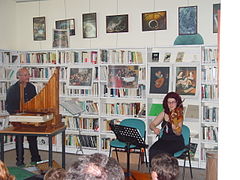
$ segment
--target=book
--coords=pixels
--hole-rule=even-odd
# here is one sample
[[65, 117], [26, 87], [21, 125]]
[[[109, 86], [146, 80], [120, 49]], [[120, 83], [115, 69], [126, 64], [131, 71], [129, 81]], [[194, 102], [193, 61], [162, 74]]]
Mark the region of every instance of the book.
[[152, 55], [152, 62], [159, 62], [159, 52], [153, 52]]
[[84, 110], [83, 110], [81, 105], [79, 104], [77, 104], [77, 102], [73, 100], [64, 100], [66, 101], [62, 101], [61, 100], [60, 105], [70, 113], [73, 115], [81, 114]]
[[188, 119], [199, 119], [199, 105], [193, 105], [189, 104], [186, 109], [185, 114], [185, 118]]
[[148, 115], [151, 116], [156, 116], [160, 113], [163, 112], [163, 105], [161, 104], [152, 104]]
[[177, 53], [176, 62], [183, 62], [184, 52], [179, 52]]

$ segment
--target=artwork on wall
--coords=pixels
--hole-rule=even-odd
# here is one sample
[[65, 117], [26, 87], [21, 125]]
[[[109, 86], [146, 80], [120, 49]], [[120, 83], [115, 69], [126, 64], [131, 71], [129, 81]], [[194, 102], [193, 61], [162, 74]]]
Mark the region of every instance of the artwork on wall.
[[83, 33], [83, 38], [96, 38], [97, 36], [97, 28], [96, 13], [86, 13], [88, 14], [83, 14], [82, 17]]
[[150, 76], [149, 74], [150, 80], [150, 88], [149, 93], [152, 94], [167, 94], [169, 92], [170, 86], [170, 79], [172, 76], [170, 74], [170, 67], [168, 66], [154, 66], [150, 67]]
[[139, 67], [140, 66], [132, 65], [125, 66], [113, 65], [115, 66], [110, 65], [108, 71], [108, 87], [111, 88], [137, 88], [138, 86]]
[[187, 7], [179, 7], [178, 11], [179, 23], [179, 35], [190, 35], [197, 34], [197, 6], [191, 6]]
[[176, 75], [175, 80], [175, 92], [176, 92], [181, 95], [184, 95], [195, 96], [197, 91], [196, 92], [197, 84], [197, 66], [177, 66], [175, 70], [176, 70], [175, 75]]
[[76, 89], [90, 89], [92, 88], [93, 76], [93, 69], [92, 67], [88, 67], [80, 68], [76, 66], [73, 66], [68, 69], [68, 79], [67, 84], [69, 88]]
[[128, 16], [127, 14], [125, 15], [120, 15], [110, 16], [106, 16], [106, 32], [109, 33], [115, 33], [124, 32], [128, 32]]
[[158, 11], [160, 12], [156, 12], [144, 13], [142, 15], [142, 31], [149, 31], [162, 30], [166, 30], [167, 28], [167, 15], [166, 11]]
[[218, 33], [219, 26], [218, 26], [219, 24], [218, 19], [219, 19], [218, 15], [219, 16], [218, 12], [220, 11], [220, 4], [213, 4], [213, 33]]
[[69, 34], [68, 30], [58, 29], [54, 29], [53, 32], [53, 48], [68, 48], [69, 46]]
[[33, 37], [34, 41], [39, 41], [46, 40], [46, 26], [45, 17], [34, 17], [33, 20]]
[[56, 26], [56, 29], [65, 29], [69, 30], [69, 32], [70, 36], [75, 35], [75, 20], [73, 19], [67, 19], [63, 20], [59, 20], [55, 22]]

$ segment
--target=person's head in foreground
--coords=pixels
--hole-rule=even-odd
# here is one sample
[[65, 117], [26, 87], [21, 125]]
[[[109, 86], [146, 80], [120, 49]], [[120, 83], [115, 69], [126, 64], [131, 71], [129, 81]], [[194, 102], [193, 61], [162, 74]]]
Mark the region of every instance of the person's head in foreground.
[[164, 153], [162, 153], [155, 156], [154, 157], [151, 162], [152, 167], [151, 172], [151, 174], [152, 180], [176, 180], [178, 176], [179, 172], [179, 168], [178, 161], [175, 157], [168, 155], [170, 154]]
[[96, 154], [86, 155], [81, 155], [78, 160], [78, 161], [74, 162], [68, 170], [67, 173], [66, 179], [68, 180], [72, 179], [87, 180], [124, 180], [124, 174], [123, 170], [120, 165], [115, 159], [99, 153], [94, 153]]

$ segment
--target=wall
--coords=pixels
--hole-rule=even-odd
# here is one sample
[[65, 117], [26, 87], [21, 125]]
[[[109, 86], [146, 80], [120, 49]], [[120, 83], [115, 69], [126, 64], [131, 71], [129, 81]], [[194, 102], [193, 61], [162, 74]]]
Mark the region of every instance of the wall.
[[16, 8], [16, 4], [15, 0], [0, 0], [0, 41], [0, 49], [16, 49]]
[[[163, 0], [111, 0], [47, 0], [43, 1], [19, 3], [16, 4], [16, 23], [17, 21], [16, 45], [17, 49], [22, 50], [52, 49], [52, 30], [55, 25], [55, 21], [70, 18], [74, 18], [75, 20], [76, 36], [70, 36], [70, 48], [88, 48], [111, 47], [138, 47], [161, 46], [169, 46], [173, 44], [178, 34], [178, 7], [191, 6], [198, 5], [198, 33], [202, 35], [205, 44], [208, 45], [217, 44], [217, 34], [212, 32], [212, 18], [213, 4], [219, 3], [221, 0], [203, 0], [199, 1], [195, 0], [183, 0], [185, 1], [173, 0], [169, 1]], [[155, 11], [167, 11], [167, 30], [153, 31], [142, 32], [142, 13], [147, 12], [153, 12]], [[111, 15], [116, 15], [119, 14], [129, 14], [129, 33], [106, 33], [106, 16]], [[98, 33], [97, 38], [87, 39], [82, 39], [82, 13], [97, 12], [97, 27]], [[38, 16], [46, 16], [47, 36], [47, 40], [43, 41], [33, 41], [32, 25], [33, 18]]]

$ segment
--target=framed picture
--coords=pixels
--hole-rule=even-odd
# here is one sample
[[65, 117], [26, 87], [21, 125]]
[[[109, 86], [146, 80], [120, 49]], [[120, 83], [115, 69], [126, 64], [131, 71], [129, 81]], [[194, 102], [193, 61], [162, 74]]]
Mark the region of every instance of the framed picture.
[[156, 12], [144, 13], [142, 15], [142, 31], [149, 31], [162, 30], [166, 30], [167, 28], [167, 15], [166, 11], [158, 11], [160, 12]]
[[34, 17], [33, 20], [33, 37], [34, 41], [39, 41], [46, 40], [46, 26], [45, 17]]
[[198, 75], [197, 66], [186, 66], [182, 65], [184, 66], [177, 66], [175, 70], [175, 92], [179, 94], [180, 95], [185, 95], [191, 97], [196, 96], [197, 89]]
[[151, 66], [149, 70], [149, 82], [150, 84], [149, 89], [150, 87], [149, 92], [151, 94], [167, 94], [170, 90], [171, 89], [170, 84], [172, 75], [171, 74], [171, 70], [170, 66]]
[[179, 19], [179, 35], [190, 35], [197, 34], [197, 6], [191, 6], [187, 7], [179, 7], [178, 11]]
[[219, 21], [218, 23], [219, 20], [219, 16], [218, 18], [220, 9], [220, 4], [213, 4], [213, 33], [218, 33], [219, 25]]
[[69, 32], [70, 36], [75, 35], [75, 20], [73, 19], [68, 19], [64, 20], [59, 20], [55, 22], [56, 26], [56, 29], [65, 29], [69, 30]]
[[68, 30], [54, 29], [53, 32], [53, 48], [68, 48], [69, 46], [69, 34]]
[[138, 86], [139, 67], [140, 66], [132, 65], [124, 66], [114, 65], [110, 65], [108, 69], [108, 87], [111, 88], [137, 88]]
[[114, 16], [106, 16], [106, 32], [109, 33], [127, 32], [128, 32], [128, 15], [116, 15]]
[[83, 14], [82, 16], [83, 32], [83, 38], [96, 38], [97, 36], [97, 28], [96, 13], [86, 13], [88, 14]]
[[93, 69], [94, 68], [90, 67], [79, 68], [79, 66], [73, 66], [69, 68], [68, 67], [67, 81], [67, 85], [69, 88], [76, 89], [90, 89], [92, 88], [93, 76]]

